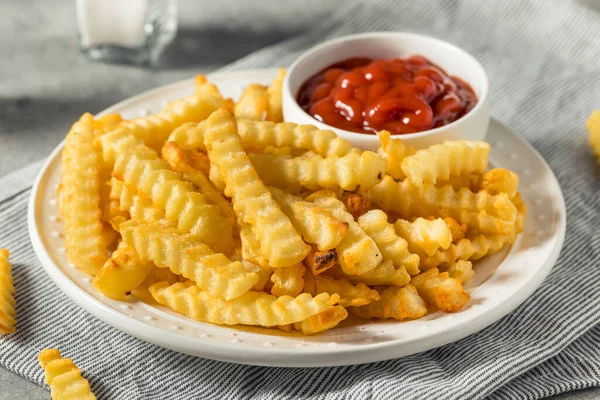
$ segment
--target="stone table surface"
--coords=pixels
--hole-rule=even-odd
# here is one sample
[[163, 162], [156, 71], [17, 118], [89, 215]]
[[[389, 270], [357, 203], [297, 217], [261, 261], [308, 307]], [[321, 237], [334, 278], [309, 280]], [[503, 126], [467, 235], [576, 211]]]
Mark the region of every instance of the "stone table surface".
[[[74, 0], [0, 0], [0, 121], [0, 176], [45, 157], [63, 138], [71, 123], [84, 112], [96, 113], [119, 101], [146, 90], [171, 82], [214, 70], [258, 49], [308, 30], [343, 0], [322, 1], [318, 0], [218, 0], [179, 0], [179, 32], [174, 42], [168, 49], [158, 66], [151, 69], [91, 62], [79, 54]], [[0, 367], [0, 400], [27, 399], [49, 399], [50, 392]], [[553, 400], [587, 400], [600, 398], [600, 389], [591, 389], [553, 397]], [[599, 0], [586, 0], [592, 4], [598, 4]]]

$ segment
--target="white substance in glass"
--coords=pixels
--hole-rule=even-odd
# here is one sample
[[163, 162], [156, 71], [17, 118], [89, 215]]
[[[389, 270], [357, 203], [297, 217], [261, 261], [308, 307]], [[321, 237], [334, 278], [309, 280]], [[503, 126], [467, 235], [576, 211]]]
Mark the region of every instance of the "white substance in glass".
[[77, 17], [81, 35], [81, 42], [84, 47], [100, 45], [115, 45], [132, 48], [142, 46], [145, 40], [145, 27], [148, 10], [148, 0], [77, 0]]

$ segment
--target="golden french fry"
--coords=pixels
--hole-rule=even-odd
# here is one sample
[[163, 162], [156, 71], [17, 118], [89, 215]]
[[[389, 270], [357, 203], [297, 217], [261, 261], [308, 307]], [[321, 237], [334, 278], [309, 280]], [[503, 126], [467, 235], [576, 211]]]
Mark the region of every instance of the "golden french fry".
[[485, 190], [474, 193], [465, 188], [456, 191], [450, 186], [438, 188], [428, 183], [419, 188], [413, 185], [407, 180], [400, 182], [395, 182], [390, 176], [386, 176], [381, 182], [369, 190], [371, 201], [388, 213], [392, 212], [398, 214], [400, 218], [408, 219], [416, 215], [420, 216], [451, 217], [461, 224], [465, 223], [473, 234], [480, 232], [490, 234], [509, 234], [513, 231], [517, 211], [507, 194], [491, 195]]
[[140, 149], [143, 149], [147, 151], [153, 151], [152, 149], [146, 146], [143, 140], [136, 137], [128, 130], [118, 128], [97, 138], [94, 145], [101, 150], [104, 173], [111, 173], [117, 158], [121, 154]]
[[211, 163], [217, 165], [222, 177], [226, 184], [225, 192], [231, 194], [234, 210], [250, 225], [260, 244], [262, 255], [269, 261], [269, 265], [274, 268], [287, 267], [300, 263], [310, 251], [310, 247], [303, 241], [301, 235], [296, 231], [288, 218], [282, 211], [258, 176], [242, 146], [240, 138], [237, 132], [235, 117], [226, 111], [220, 110], [211, 115], [207, 121], [207, 129], [205, 133], [205, 138]]
[[13, 280], [11, 270], [11, 265], [8, 259], [9, 257], [9, 251], [4, 249], [0, 249], [0, 334], [10, 334], [15, 331], [16, 319], [16, 302], [14, 298], [14, 291]]
[[372, 270], [359, 275], [346, 275], [340, 268], [335, 267], [330, 270], [331, 273], [338, 278], [345, 277], [354, 283], [364, 283], [369, 286], [378, 285], [385, 285], [404, 286], [410, 282], [411, 277], [408, 273], [404, 265], [396, 268], [393, 264], [391, 260], [385, 260]]
[[243, 259], [256, 264], [264, 268], [270, 268], [268, 259], [263, 256], [261, 252], [261, 246], [252, 229], [251, 225], [242, 221], [238, 218], [237, 224], [240, 235], [241, 245], [241, 254]]
[[589, 134], [589, 142], [593, 152], [600, 160], [600, 111], [594, 111], [590, 116], [587, 121], [587, 127]]
[[181, 175], [169, 169], [168, 164], [158, 158], [155, 152], [133, 151], [119, 156], [115, 165], [114, 176], [147, 195], [152, 201], [154, 206], [165, 210], [165, 219], [175, 226], [182, 232], [191, 233], [216, 251], [228, 254], [233, 251], [233, 222], [224, 218], [221, 214], [219, 207], [209, 204], [204, 195], [195, 191], [190, 183], [181, 180]]
[[132, 296], [140, 300], [150, 304], [155, 303], [157, 304], [149, 291], [149, 287], [158, 282], [166, 282], [170, 285], [184, 280], [185, 278], [174, 273], [169, 269], [165, 268], [160, 268], [155, 265], [152, 266], [145, 280], [131, 291]]
[[519, 178], [517, 174], [503, 168], [496, 168], [484, 173], [480, 185], [480, 190], [485, 190], [493, 195], [502, 193], [506, 193], [511, 199], [516, 195], [519, 183]]
[[40, 366], [45, 370], [45, 382], [50, 386], [52, 399], [66, 399], [89, 400], [97, 399], [91, 391], [90, 386], [87, 380], [81, 376], [81, 371], [73, 362], [71, 358], [62, 358], [58, 349], [44, 349], [38, 356]]
[[278, 297], [264, 293], [250, 291], [232, 300], [217, 299], [202, 291], [196, 286], [185, 283], [176, 283], [170, 286], [165, 282], [155, 283], [150, 288], [151, 294], [158, 302], [171, 308], [176, 311], [196, 320], [225, 325], [254, 325], [267, 326], [285, 325], [302, 321], [328, 309], [337, 303], [339, 296], [335, 295], [321, 294], [313, 298], [310, 294], [303, 293], [296, 297], [286, 296]]
[[209, 179], [215, 187], [220, 193], [224, 193], [225, 191], [226, 185], [221, 176], [218, 168], [215, 164], [211, 164], [209, 172]]
[[324, 251], [319, 251], [316, 247], [312, 247], [311, 252], [307, 256], [303, 262], [310, 270], [314, 276], [316, 276], [335, 266], [338, 260], [338, 256], [336, 250], [332, 249]]
[[[117, 200], [120, 208], [127, 215], [122, 215], [112, 219], [111, 223], [116, 230], [118, 230], [118, 224], [128, 219], [139, 221], [148, 222], [161, 220], [165, 218], [165, 213], [164, 209], [154, 206], [151, 199], [150, 199], [136, 189], [115, 178], [111, 179], [111, 198]], [[177, 226], [173, 222], [172, 226]]]
[[148, 275], [154, 264], [148, 261], [142, 261], [139, 257], [134, 249], [123, 241], [121, 241], [118, 247], [100, 270], [93, 280], [93, 284], [99, 292], [112, 299], [121, 300], [125, 299], [132, 290], [144, 282]]
[[339, 306], [334, 306], [322, 312], [294, 324], [294, 328], [306, 335], [318, 333], [331, 329], [338, 325], [342, 321], [348, 317], [348, 313], [344, 307], [337, 305]]
[[397, 180], [402, 180], [406, 177], [402, 169], [402, 161], [407, 157], [416, 153], [416, 149], [411, 146], [405, 146], [401, 139], [392, 139], [390, 133], [384, 130], [379, 132], [378, 136], [382, 146], [378, 150], [378, 154], [382, 156], [386, 161], [386, 173]]
[[348, 212], [356, 219], [367, 212], [370, 208], [370, 199], [366, 195], [357, 193], [353, 193], [343, 192], [341, 198]]
[[235, 214], [231, 203], [218, 191], [205, 174], [205, 173], [197, 169], [192, 166], [192, 159], [197, 152], [191, 151], [186, 151], [173, 142], [168, 142], [163, 146], [162, 153], [163, 159], [168, 162], [169, 166], [175, 171], [181, 174], [183, 179], [193, 184], [205, 197], [207, 201], [211, 204], [218, 206], [221, 211], [222, 216], [230, 221], [233, 226], [235, 219]]
[[466, 174], [462, 175], [455, 175], [451, 176], [447, 179], [438, 179], [435, 184], [436, 187], [441, 188], [448, 185], [452, 187], [456, 191], [460, 190], [461, 188], [465, 188], [473, 192], [476, 192], [480, 190], [481, 182], [483, 178], [483, 174]]
[[527, 207], [522, 198], [521, 194], [517, 192], [515, 196], [512, 200], [517, 210], [517, 217], [515, 223], [515, 232], [518, 234], [523, 232], [526, 219], [527, 211]]
[[209, 247], [197, 241], [193, 235], [181, 233], [175, 229], [166, 227], [159, 223], [138, 224], [133, 221], [121, 224], [121, 233], [124, 241], [135, 249], [142, 260], [151, 261], [161, 268], [168, 268], [173, 272], [193, 281], [201, 288], [214, 297], [230, 300], [240, 296], [251, 289], [259, 280], [258, 273], [248, 272], [241, 262], [229, 260], [225, 255], [213, 252]]
[[289, 194], [277, 188], [270, 187], [269, 189], [274, 199], [279, 205], [284, 213], [290, 220], [295, 229], [301, 234], [306, 242], [316, 244], [319, 250], [324, 251], [332, 249], [339, 245], [348, 232], [348, 223], [335, 218], [331, 212], [303, 199]]
[[118, 232], [112, 227], [110, 223], [102, 223], [102, 232], [103, 240], [107, 249], [114, 249], [120, 237]]
[[397, 234], [392, 224], [388, 223], [387, 215], [382, 210], [371, 210], [360, 217], [357, 221], [359, 225], [374, 241], [377, 246], [381, 251], [384, 260], [390, 259], [396, 268], [403, 266], [410, 275], [415, 275], [419, 273], [419, 256], [409, 251], [407, 241]]
[[243, 265], [247, 272], [253, 272], [257, 274], [259, 278], [258, 282], [253, 286], [251, 290], [259, 292], [265, 292], [268, 283], [272, 283], [270, 279], [273, 274], [275, 270], [265, 268], [245, 260], [239, 260]]
[[234, 108], [234, 114], [236, 118], [246, 118], [258, 121], [266, 120], [269, 98], [267, 91], [267, 87], [259, 84], [249, 84], [246, 88], [239, 99]]
[[95, 136], [100, 136], [117, 128], [123, 120], [120, 114], [112, 113], [113, 114], [108, 114], [98, 118], [93, 122]]
[[462, 239], [466, 236], [467, 228], [466, 224], [459, 224], [455, 219], [448, 217], [442, 219], [443, 220], [450, 232], [452, 241], [455, 243]]
[[462, 260], [458, 260], [450, 265], [444, 272], [448, 272], [450, 277], [461, 281], [463, 284], [466, 283], [473, 278], [474, 274], [472, 263], [469, 261]]
[[273, 80], [267, 91], [268, 99], [266, 120], [278, 123], [283, 122], [282, 97], [282, 91], [283, 83], [286, 73], [285, 69], [279, 69], [277, 77]]
[[339, 200], [332, 196], [330, 192], [322, 191], [309, 196], [308, 200], [312, 200], [317, 206], [330, 210], [335, 217], [349, 224], [348, 233], [336, 248], [340, 264], [345, 273], [352, 275], [356, 275], [363, 274], [375, 268], [382, 260], [382, 254], [375, 243], [360, 227], [351, 214], [346, 211], [343, 203]]
[[369, 288], [368, 286], [361, 282], [355, 285], [345, 278], [336, 279], [325, 275], [313, 276], [311, 272], [307, 272], [304, 277], [304, 292], [315, 296], [321, 293], [337, 293], [340, 297], [338, 305], [345, 307], [366, 305], [371, 302], [379, 300], [379, 295], [377, 291]]
[[[278, 123], [263, 121], [255, 121], [247, 119], [239, 119], [237, 123], [239, 136], [245, 149], [255, 151], [264, 149], [270, 146], [278, 148], [288, 147], [293, 150], [306, 151], [314, 151], [323, 157], [334, 156], [342, 157], [354, 150], [352, 143], [345, 139], [338, 138], [333, 131], [319, 129], [311, 125], [298, 125], [286, 122]], [[198, 124], [186, 124], [173, 131], [168, 140], [175, 142], [185, 149], [206, 150], [204, 137], [207, 126], [205, 121]]]
[[450, 230], [442, 218], [431, 220], [422, 218], [418, 218], [412, 222], [400, 219], [394, 224], [395, 230], [397, 235], [405, 239], [408, 244], [408, 249], [412, 252], [420, 255], [425, 254], [429, 256], [433, 255], [438, 249], [448, 249], [452, 241], [452, 235]]
[[271, 294], [280, 297], [286, 295], [294, 297], [302, 293], [304, 286], [304, 279], [305, 267], [301, 264], [284, 268], [279, 268], [274, 271], [270, 278], [273, 285], [271, 289]]
[[370, 188], [379, 182], [385, 171], [385, 161], [375, 153], [367, 151], [360, 153], [352, 152], [342, 157], [331, 156], [326, 158], [318, 155], [310, 157], [294, 157], [265, 154], [248, 154], [260, 177], [269, 185], [289, 190], [296, 193], [300, 191], [300, 186], [313, 190], [318, 188], [353, 190], [359, 186], [364, 189]]
[[67, 256], [76, 267], [91, 275], [95, 275], [107, 259], [106, 248], [102, 233], [99, 185], [98, 164], [97, 154], [94, 149], [93, 117], [89, 114], [84, 114], [79, 121], [74, 124], [66, 138], [62, 161], [62, 174], [61, 207], [65, 223]]
[[424, 184], [434, 184], [439, 180], [447, 180], [452, 176], [484, 173], [487, 166], [490, 149], [489, 143], [473, 141], [446, 141], [441, 144], [433, 145], [428, 148], [417, 151], [415, 154], [407, 157], [402, 161], [402, 170], [406, 176], [415, 186], [420, 187]]
[[183, 148], [175, 142], [167, 141], [161, 150], [161, 157], [170, 164], [175, 171], [183, 174], [186, 170], [185, 165], [201, 172], [206, 176], [209, 175], [210, 167], [210, 163], [207, 154], [197, 151]]
[[353, 307], [349, 309], [351, 313], [361, 318], [368, 319], [393, 319], [398, 320], [415, 319], [420, 318], [427, 314], [427, 308], [425, 302], [419, 295], [415, 287], [409, 284], [401, 288], [397, 287], [388, 287], [390, 288], [377, 287], [380, 296], [379, 300], [360, 307]]
[[417, 290], [420, 295], [430, 307], [439, 309], [446, 312], [456, 312], [463, 308], [469, 302], [470, 297], [464, 290], [461, 281], [450, 277], [448, 272], [442, 272], [441, 274], [437, 268], [432, 268], [412, 278], [411, 283]]

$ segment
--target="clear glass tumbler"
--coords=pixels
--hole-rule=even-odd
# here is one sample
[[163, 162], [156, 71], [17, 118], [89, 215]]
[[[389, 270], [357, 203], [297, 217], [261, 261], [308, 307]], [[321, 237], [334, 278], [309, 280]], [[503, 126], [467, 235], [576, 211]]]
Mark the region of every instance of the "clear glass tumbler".
[[177, 29], [177, 0], [76, 0], [81, 51], [91, 59], [111, 62], [144, 65], [155, 64], [166, 47], [175, 37]]

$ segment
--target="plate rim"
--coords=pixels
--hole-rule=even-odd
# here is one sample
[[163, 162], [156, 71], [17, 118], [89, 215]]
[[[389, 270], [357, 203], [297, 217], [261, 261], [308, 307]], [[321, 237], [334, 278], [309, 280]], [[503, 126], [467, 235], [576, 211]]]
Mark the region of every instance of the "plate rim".
[[[487, 327], [511, 312], [531, 296], [539, 287], [551, 271], [557, 260], [563, 247], [566, 231], [566, 207], [562, 190], [556, 176], [548, 164], [532, 145], [507, 126], [492, 118], [490, 125], [497, 124], [509, 131], [520, 145], [526, 147], [544, 166], [550, 173], [552, 182], [557, 189], [556, 196], [560, 216], [557, 220], [557, 241], [537, 273], [531, 277], [529, 284], [515, 295], [467, 324], [461, 325], [461, 329], [441, 330], [428, 336], [426, 341], [415, 339], [410, 343], [410, 350], [398, 351], [399, 347], [409, 346], [393, 341], [361, 344], [353, 348], [300, 348], [292, 349], [247, 347], [234, 349], [226, 344], [201, 342], [194, 338], [181, 336], [123, 314], [98, 300], [81, 288], [53, 262], [40, 236], [36, 222], [36, 203], [40, 186], [49, 167], [57, 158], [64, 145], [64, 140], [53, 150], [41, 168], [32, 187], [28, 204], [27, 220], [29, 235], [36, 255], [46, 272], [61, 291], [76, 304], [110, 326], [139, 339], [172, 350], [191, 355], [215, 360], [250, 365], [288, 367], [320, 367], [362, 364], [392, 359], [418, 353], [443, 346], [471, 335]], [[162, 92], [174, 90], [190, 84], [194, 80], [189, 78], [155, 88], [131, 97], [111, 106], [96, 115], [100, 116], [106, 114], [129, 103], [156, 96]], [[210, 78], [232, 79], [238, 75], [263, 74], [275, 74], [278, 69], [254, 69], [250, 70], [218, 72], [206, 75]], [[193, 341], [194, 346], [188, 345]]]

